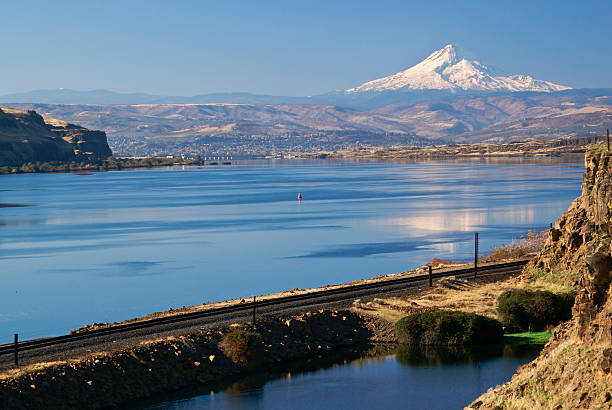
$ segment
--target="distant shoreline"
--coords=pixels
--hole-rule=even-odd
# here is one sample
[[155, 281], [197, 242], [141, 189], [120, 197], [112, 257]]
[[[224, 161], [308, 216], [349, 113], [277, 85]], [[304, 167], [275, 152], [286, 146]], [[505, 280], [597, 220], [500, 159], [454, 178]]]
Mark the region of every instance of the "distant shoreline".
[[[202, 165], [207, 163], [200, 158], [187, 159], [167, 158], [112, 158], [106, 160], [90, 162], [73, 162], [69, 163], [65, 162], [39, 162], [33, 163], [29, 162], [21, 165], [16, 165], [0, 166], [0, 175], [31, 173], [60, 173], [85, 171], [83, 172], [98, 171], [121, 170], [140, 168], [149, 168], [167, 166]], [[218, 165], [218, 162], [210, 162], [209, 165]]]
[[[596, 144], [601, 137], [587, 137], [583, 138], [489, 144], [454, 144], [425, 147], [363, 147], [333, 151], [297, 152], [286, 153], [277, 159], [349, 159], [383, 161], [395, 161], [421, 159], [467, 159], [490, 158], [545, 157], [556, 157], [579, 154], [584, 154], [590, 145]], [[102, 171], [160, 167], [166, 166], [205, 165], [229, 165], [230, 161], [204, 161], [201, 157], [191, 158], [160, 158], [156, 157], [142, 158], [118, 158], [112, 157], [105, 160], [89, 162], [40, 162], [0, 166], [0, 175], [31, 173], [50, 173]]]
[[496, 144], [454, 144], [425, 147], [401, 147], [387, 148], [383, 147], [355, 148], [348, 150], [303, 153], [295, 155], [301, 158], [315, 159], [332, 158], [340, 158], [361, 159], [385, 161], [390, 160], [423, 159], [455, 159], [525, 157], [555, 157], [574, 154], [584, 154], [589, 146], [598, 142], [599, 137], [585, 137], [587, 138], [566, 139], [504, 143]]

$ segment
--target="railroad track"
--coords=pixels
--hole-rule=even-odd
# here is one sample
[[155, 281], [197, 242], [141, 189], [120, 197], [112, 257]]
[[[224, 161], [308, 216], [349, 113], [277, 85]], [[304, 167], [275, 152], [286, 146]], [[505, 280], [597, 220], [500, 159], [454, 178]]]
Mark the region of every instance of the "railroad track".
[[[54, 346], [97, 337], [189, 321], [196, 319], [212, 317], [235, 313], [246, 313], [266, 307], [279, 308], [299, 302], [304, 306], [320, 304], [322, 299], [334, 298], [336, 302], [343, 300], [342, 295], [352, 299], [356, 293], [373, 293], [378, 290], [386, 292], [400, 291], [403, 286], [429, 280], [430, 276], [427, 274], [386, 280], [378, 282], [359, 284], [324, 290], [305, 294], [293, 295], [253, 302], [242, 303], [195, 312], [186, 313], [116, 325], [67, 335], [34, 339], [0, 345], [0, 356], [15, 353], [15, 348], [20, 352], [45, 347]], [[494, 274], [507, 274], [520, 272], [529, 260], [519, 260], [517, 261], [492, 264], [478, 267], [478, 276], [484, 276]], [[436, 272], [431, 274], [432, 279], [455, 276], [475, 275], [474, 267], [470, 267]]]

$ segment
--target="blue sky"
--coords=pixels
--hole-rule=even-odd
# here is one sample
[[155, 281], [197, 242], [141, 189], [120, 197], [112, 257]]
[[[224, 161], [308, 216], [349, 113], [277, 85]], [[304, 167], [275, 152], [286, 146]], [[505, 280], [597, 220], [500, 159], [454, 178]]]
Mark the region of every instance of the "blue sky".
[[524, 74], [574, 87], [612, 87], [612, 1], [385, 1], [226, 1], [63, 1], [3, 1], [0, 13], [1, 57], [0, 72], [0, 94], [40, 89], [67, 88], [84, 90], [102, 88], [122, 92], [143, 92], [167, 95], [193, 95], [202, 93], [239, 91], [279, 95], [312, 95], [349, 87], [408, 68], [447, 43], [455, 43], [469, 55], [511, 74]]

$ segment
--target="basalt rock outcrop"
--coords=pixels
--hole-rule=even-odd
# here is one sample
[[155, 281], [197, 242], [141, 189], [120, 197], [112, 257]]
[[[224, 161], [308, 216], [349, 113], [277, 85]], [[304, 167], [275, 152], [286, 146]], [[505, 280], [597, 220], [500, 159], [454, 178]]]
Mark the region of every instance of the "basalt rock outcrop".
[[34, 111], [22, 111], [4, 107], [0, 107], [0, 166], [19, 166], [26, 163], [47, 162], [87, 162], [105, 159], [112, 155], [104, 132], [91, 130], [61, 121], [52, 119], [45, 119]]
[[585, 172], [583, 177], [582, 194], [556, 223], [543, 249], [525, 269], [540, 269], [548, 271], [573, 270], [579, 274], [578, 289], [572, 312], [572, 319], [556, 328], [550, 341], [537, 359], [521, 368], [509, 383], [488, 392], [471, 404], [471, 408], [501, 409], [506, 408], [612, 408], [612, 300], [611, 296], [612, 272], [611, 242], [612, 234], [612, 154], [600, 146], [594, 146], [585, 154]]
[[[576, 270], [580, 272], [579, 293], [574, 304], [574, 318], [578, 325], [579, 336], [589, 343], [597, 341], [590, 336], [597, 315], [605, 308], [612, 279], [612, 259], [611, 255], [612, 225], [610, 224], [612, 215], [612, 155], [607, 151], [592, 149], [585, 156], [585, 170], [582, 187], [582, 195], [576, 199], [569, 209], [556, 223], [544, 248], [532, 262], [531, 266], [547, 270], [558, 268], [569, 270]], [[608, 328], [605, 343], [612, 343], [611, 327]]]

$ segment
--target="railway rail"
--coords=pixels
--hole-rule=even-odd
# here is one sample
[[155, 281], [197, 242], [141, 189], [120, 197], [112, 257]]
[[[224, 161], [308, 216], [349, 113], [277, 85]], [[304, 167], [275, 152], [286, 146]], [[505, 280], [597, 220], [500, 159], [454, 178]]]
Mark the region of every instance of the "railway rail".
[[[407, 285], [430, 281], [430, 274], [423, 274], [374, 282], [351, 285], [308, 293], [281, 297], [251, 302], [239, 303], [233, 305], [151, 319], [142, 320], [60, 336], [41, 338], [21, 341], [17, 343], [9, 343], [0, 345], [0, 355], [6, 355], [24, 351], [63, 344], [108, 335], [131, 332], [135, 330], [190, 321], [201, 318], [222, 317], [223, 315], [254, 312], [255, 310], [268, 307], [282, 309], [284, 305], [295, 307], [296, 302], [301, 302], [301, 306], [305, 306], [321, 304], [321, 300], [326, 298], [336, 302], [353, 298], [361, 293], [370, 294], [380, 290], [387, 293], [401, 290]], [[508, 274], [520, 272], [527, 263], [528, 259], [478, 266], [477, 271], [478, 277], [494, 274]], [[476, 275], [475, 267], [468, 267], [431, 273], [431, 279], [438, 279], [453, 276]]]

